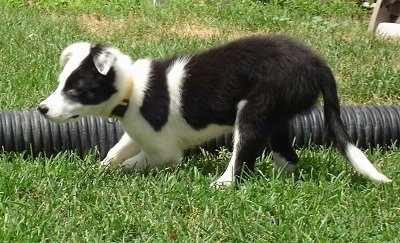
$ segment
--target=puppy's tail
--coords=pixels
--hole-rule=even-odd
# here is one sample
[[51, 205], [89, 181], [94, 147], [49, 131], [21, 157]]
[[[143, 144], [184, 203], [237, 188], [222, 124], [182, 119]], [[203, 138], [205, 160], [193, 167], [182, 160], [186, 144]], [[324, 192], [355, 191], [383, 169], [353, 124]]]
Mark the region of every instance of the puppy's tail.
[[330, 136], [334, 141], [341, 152], [348, 160], [355, 169], [358, 172], [374, 181], [381, 182], [391, 182], [391, 180], [383, 174], [378, 171], [363, 153], [362, 151], [355, 146], [352, 142], [340, 117], [340, 109], [335, 80], [331, 71], [326, 72], [327, 76], [322, 83], [321, 89], [324, 103], [324, 113], [326, 130]]

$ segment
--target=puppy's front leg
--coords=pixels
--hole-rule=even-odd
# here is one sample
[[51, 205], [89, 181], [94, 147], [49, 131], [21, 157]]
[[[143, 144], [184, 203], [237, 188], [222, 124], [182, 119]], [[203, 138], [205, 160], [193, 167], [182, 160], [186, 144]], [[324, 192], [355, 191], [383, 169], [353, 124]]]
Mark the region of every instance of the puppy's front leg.
[[153, 169], [151, 168], [153, 167], [151, 162], [147, 157], [145, 152], [144, 151], [140, 151], [140, 152], [131, 158], [128, 159], [123, 162], [119, 168], [119, 170], [126, 171], [126, 172], [133, 171], [144, 172], [149, 169]]
[[153, 170], [159, 170], [171, 165], [178, 164], [181, 160], [182, 155], [182, 151], [178, 146], [174, 146], [171, 144], [163, 144], [163, 146], [155, 149], [152, 153], [148, 153], [142, 150], [137, 154], [131, 158], [124, 161], [120, 167], [121, 170], [129, 171], [133, 171], [146, 172]]
[[136, 155], [140, 152], [140, 148], [138, 144], [126, 133], [125, 132], [119, 141], [115, 146], [111, 148], [107, 154], [106, 158], [101, 161], [101, 165], [104, 166], [110, 167], [111, 169], [115, 169], [119, 167], [124, 161]]

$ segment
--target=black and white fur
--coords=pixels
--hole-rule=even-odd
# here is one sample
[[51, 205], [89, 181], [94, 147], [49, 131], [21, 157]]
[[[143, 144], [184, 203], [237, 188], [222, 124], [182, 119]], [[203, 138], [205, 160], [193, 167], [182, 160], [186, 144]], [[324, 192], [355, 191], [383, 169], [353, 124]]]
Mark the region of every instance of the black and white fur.
[[158, 169], [180, 162], [184, 150], [226, 133], [233, 131], [234, 136], [232, 157], [224, 174], [212, 185], [231, 184], [243, 171], [253, 171], [256, 159], [267, 145], [272, 149], [275, 169], [285, 168], [292, 173], [298, 160], [288, 135], [288, 121], [294, 116], [311, 108], [322, 92], [326, 129], [336, 143], [338, 148], [358, 172], [375, 181], [386, 182], [392, 181], [376, 170], [364, 154], [351, 142], [340, 117], [339, 104], [334, 77], [330, 69], [322, 59], [307, 47], [285, 36], [255, 36], [241, 39], [192, 55], [180, 56], [162, 60], [142, 59], [132, 62], [129, 57], [113, 47], [86, 43], [75, 43], [66, 48], [62, 53], [60, 60], [64, 69], [59, 77], [59, 85], [55, 92], [40, 104], [39, 109], [47, 118], [57, 122], [71, 121], [87, 115], [107, 117], [124, 97], [129, 81], [133, 80], [129, 106], [125, 114], [120, 120], [125, 130], [123, 137], [109, 152], [101, 164], [115, 168], [120, 167], [142, 171], [150, 169]]

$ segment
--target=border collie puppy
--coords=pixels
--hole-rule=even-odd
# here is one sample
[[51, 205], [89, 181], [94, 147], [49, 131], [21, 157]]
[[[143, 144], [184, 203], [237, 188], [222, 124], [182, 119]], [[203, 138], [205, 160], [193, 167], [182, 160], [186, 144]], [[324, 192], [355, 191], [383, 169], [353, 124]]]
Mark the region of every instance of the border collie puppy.
[[275, 35], [267, 36], [261, 35], [241, 39], [196, 54], [175, 57], [160, 60], [148, 59], [140, 59], [134, 62], [127, 56], [114, 47], [102, 45], [93, 45], [83, 42], [70, 45], [62, 53], [60, 59], [63, 70], [60, 75], [58, 89], [39, 105], [39, 111], [49, 119], [56, 122], [72, 121], [88, 115], [118, 118], [123, 125], [125, 133], [121, 139], [109, 152], [101, 164], [110, 167], [141, 171], [163, 168], [180, 162], [184, 150], [231, 131], [234, 135], [232, 156], [224, 174], [211, 185], [230, 184], [243, 173], [253, 171], [256, 159], [267, 145], [272, 149], [275, 169], [285, 168], [290, 174], [294, 171], [298, 158], [288, 137], [288, 122], [294, 116], [310, 109], [321, 93], [324, 101], [325, 127], [340, 151], [357, 171], [372, 180], [380, 182], [392, 181], [377, 170], [360, 150], [352, 143], [340, 118], [340, 109], [334, 76], [324, 60], [307, 47], [288, 37]]

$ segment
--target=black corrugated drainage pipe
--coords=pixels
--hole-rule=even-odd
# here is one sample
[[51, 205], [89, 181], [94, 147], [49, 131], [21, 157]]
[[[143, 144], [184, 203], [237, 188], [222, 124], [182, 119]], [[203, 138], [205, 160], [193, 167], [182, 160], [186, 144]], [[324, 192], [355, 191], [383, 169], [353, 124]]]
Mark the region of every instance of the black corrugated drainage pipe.
[[[57, 124], [47, 120], [37, 110], [28, 110], [16, 111], [0, 111], [0, 146], [4, 151], [25, 152], [34, 156], [41, 154], [48, 156], [64, 151], [73, 151], [80, 156], [84, 156], [95, 149], [99, 151], [101, 159], [105, 157], [108, 151], [119, 139], [123, 135], [122, 127], [119, 122], [109, 123], [106, 119], [91, 117], [85, 117], [76, 122]], [[346, 126], [351, 138], [359, 147], [392, 146], [400, 139], [400, 106], [341, 106], [341, 118]], [[296, 147], [303, 147], [312, 144], [321, 145], [326, 144], [323, 134], [324, 128], [322, 107], [316, 107], [307, 113], [296, 116], [290, 123], [290, 135], [294, 142]], [[222, 146], [231, 147], [231, 133], [201, 145], [207, 150], [212, 151]]]

